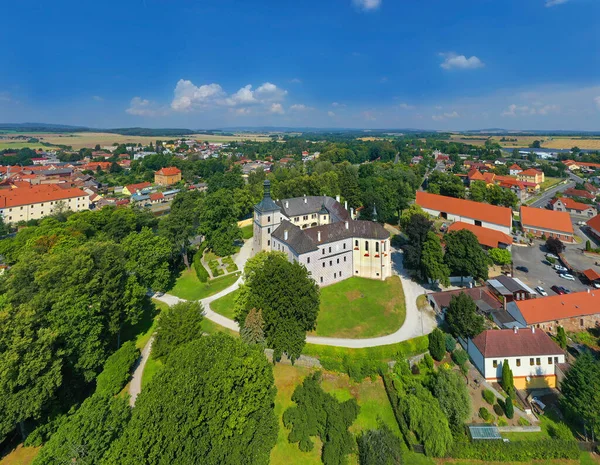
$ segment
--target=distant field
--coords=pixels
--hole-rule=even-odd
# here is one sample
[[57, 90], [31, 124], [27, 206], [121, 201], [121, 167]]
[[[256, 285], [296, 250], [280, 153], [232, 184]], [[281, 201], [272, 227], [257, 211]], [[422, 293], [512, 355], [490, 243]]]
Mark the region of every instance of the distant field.
[[[534, 140], [540, 140], [543, 148], [562, 149], [570, 149], [575, 146], [581, 149], [594, 150], [600, 150], [600, 137], [596, 138], [560, 137], [552, 137], [540, 135], [538, 136], [529, 136], [507, 135], [505, 136], [493, 136], [492, 139], [498, 142], [503, 147], [527, 147], [531, 145]], [[477, 135], [452, 134], [451, 138], [453, 141], [476, 145], [484, 145], [488, 137]], [[504, 141], [500, 140], [504, 137]]]
[[[136, 144], [140, 143], [144, 145], [154, 144], [156, 140], [170, 140], [177, 139], [177, 136], [159, 137], [137, 136], [126, 136], [117, 134], [105, 133], [17, 133], [20, 135], [37, 138], [44, 142], [59, 145], [71, 145], [73, 149], [88, 148], [92, 148], [96, 145], [105, 146], [113, 145], [114, 143], [123, 144]], [[245, 140], [262, 141], [268, 141], [269, 137], [264, 134], [244, 134], [229, 136], [196, 134], [181, 136], [181, 137], [217, 143]], [[0, 149], [8, 148], [37, 147], [41, 146], [20, 141], [11, 142], [0, 139]]]
[[27, 148], [36, 149], [40, 148], [44, 149], [48, 149], [48, 147], [45, 147], [38, 143], [36, 144], [27, 143], [26, 141], [10, 141], [0, 140], [0, 150], [11, 149], [17, 150], [23, 148]]
[[575, 146], [579, 147], [580, 149], [595, 150], [600, 150], [600, 138], [550, 138], [544, 142], [542, 146], [545, 147], [559, 149], [570, 149]]

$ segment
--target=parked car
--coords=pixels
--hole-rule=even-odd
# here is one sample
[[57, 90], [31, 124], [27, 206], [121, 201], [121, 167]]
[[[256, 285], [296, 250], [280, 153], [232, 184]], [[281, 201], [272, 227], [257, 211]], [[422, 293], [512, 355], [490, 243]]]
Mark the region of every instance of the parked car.
[[569, 294], [571, 293], [571, 289], [570, 291], [569, 289], [562, 286], [559, 287], [563, 290], [563, 291], [565, 294]]
[[578, 221], [580, 222], [576, 223], [580, 226], [586, 226], [586, 222], [582, 221]]
[[565, 289], [560, 286], [555, 285], [551, 286], [551, 290], [555, 292], [557, 294], [561, 295], [565, 294], [564, 290], [562, 289]]
[[517, 266], [516, 269], [525, 273], [528, 273], [529, 271], [527, 267], [523, 266]]
[[546, 258], [551, 258], [557, 260], [559, 259], [559, 257], [553, 254], [549, 253], [547, 255], [546, 253]]
[[575, 277], [573, 275], [566, 273], [562, 273], [558, 275], [564, 279], [572, 281], [575, 281]]
[[539, 286], [535, 288], [536, 292], [543, 296], [548, 296], [548, 294], [544, 289], [543, 287]]
[[568, 270], [567, 268], [561, 265], [556, 264], [555, 266], [554, 264], [554, 269], [559, 272], [567, 272]]
[[448, 227], [449, 226], [445, 223], [443, 223], [440, 228], [440, 232], [445, 233], [447, 231]]
[[597, 289], [600, 289], [600, 283], [596, 283], [598, 282], [594, 283], [593, 282], [593, 287]]

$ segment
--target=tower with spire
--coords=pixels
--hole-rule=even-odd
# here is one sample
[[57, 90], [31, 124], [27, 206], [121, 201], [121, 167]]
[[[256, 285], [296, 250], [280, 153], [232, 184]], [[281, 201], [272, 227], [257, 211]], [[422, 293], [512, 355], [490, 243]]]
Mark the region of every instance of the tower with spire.
[[263, 251], [271, 251], [271, 234], [281, 223], [282, 219], [281, 208], [272, 200], [270, 192], [270, 180], [264, 180], [264, 193], [262, 201], [254, 206], [253, 237], [253, 254]]

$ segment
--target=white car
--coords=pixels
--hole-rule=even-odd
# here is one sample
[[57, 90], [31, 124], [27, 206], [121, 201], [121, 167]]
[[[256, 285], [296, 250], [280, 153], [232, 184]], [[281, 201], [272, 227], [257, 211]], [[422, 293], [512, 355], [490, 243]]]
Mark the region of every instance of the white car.
[[566, 272], [569, 270], [565, 267], [557, 264], [555, 266], [554, 264], [554, 269], [559, 272]]
[[547, 255], [546, 253], [546, 258], [551, 258], [557, 260], [559, 259], [559, 257], [553, 254], [549, 253]]
[[537, 292], [542, 296], [548, 296], [547, 292], [545, 291], [543, 287], [539, 286], [535, 288], [536, 292]]
[[600, 283], [593, 283], [593, 287], [597, 289], [600, 289]]
[[573, 275], [567, 273], [563, 273], [559, 275], [561, 278], [572, 281], [575, 281], [575, 279]]

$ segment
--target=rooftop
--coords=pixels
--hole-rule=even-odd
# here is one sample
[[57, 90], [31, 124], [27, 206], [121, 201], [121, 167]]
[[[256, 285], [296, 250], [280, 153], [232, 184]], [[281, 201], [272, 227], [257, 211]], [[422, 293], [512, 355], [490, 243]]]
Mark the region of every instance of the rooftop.
[[591, 228], [595, 230], [600, 232], [600, 215], [597, 215], [595, 216], [589, 220], [588, 220], [586, 224]]
[[461, 293], [464, 293], [470, 296], [478, 305], [478, 307], [485, 307], [489, 311], [502, 309], [502, 305], [489, 291], [486, 286], [479, 286], [479, 287], [460, 289], [455, 290], [438, 292], [429, 294], [435, 301], [440, 308], [445, 308], [449, 307], [452, 296], [457, 296]]
[[484, 331], [471, 340], [475, 346], [476, 346], [485, 358], [499, 357], [497, 358], [523, 356], [538, 356], [563, 354], [562, 350], [544, 331], [532, 329], [505, 329], [503, 330], [488, 330]]
[[89, 196], [83, 190], [76, 188], [62, 188], [54, 184], [43, 184], [34, 186], [27, 183], [18, 183], [18, 188], [4, 189], [0, 189], [0, 208], [7, 208], [34, 204], [52, 201], [56, 201], [79, 197], [85, 197]]
[[171, 176], [181, 174], [181, 172], [178, 168], [174, 167], [166, 167], [156, 171], [155, 175], [156, 174], [158, 175]]
[[344, 221], [350, 219], [349, 213], [345, 210], [341, 204], [331, 197], [323, 196], [306, 196], [302, 197], [279, 200], [275, 201], [285, 216], [289, 218], [312, 214], [331, 214], [331, 222], [335, 222]]
[[572, 235], [574, 231], [569, 213], [531, 207], [521, 206], [521, 222], [524, 227], [530, 227], [562, 232], [567, 233]]
[[588, 315], [591, 315], [600, 313], [600, 291], [589, 291], [545, 297], [516, 302], [518, 309], [528, 325]]
[[480, 244], [492, 248], [497, 248], [501, 244], [511, 245], [513, 242], [512, 237], [500, 231], [495, 230], [458, 221], [451, 224], [448, 228], [448, 232], [466, 229], [474, 233], [476, 236]]
[[552, 205], [559, 201], [567, 208], [573, 210], [582, 211], [586, 210], [590, 208], [594, 208], [594, 206], [580, 202], [578, 202], [568, 197], [562, 197], [551, 200]]

